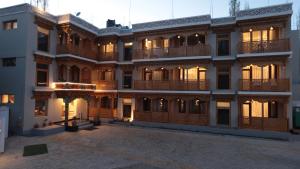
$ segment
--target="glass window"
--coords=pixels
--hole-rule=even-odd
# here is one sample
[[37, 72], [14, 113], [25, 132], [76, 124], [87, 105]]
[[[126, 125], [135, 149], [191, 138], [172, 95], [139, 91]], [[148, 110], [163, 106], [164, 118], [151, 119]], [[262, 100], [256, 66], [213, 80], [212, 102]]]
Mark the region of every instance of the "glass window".
[[167, 100], [162, 98], [162, 99], [159, 100], [159, 112], [168, 112], [168, 101]]
[[195, 114], [204, 114], [206, 112], [205, 109], [205, 102], [198, 99], [195, 99], [190, 101], [189, 112]]
[[242, 41], [245, 42], [250, 42], [251, 40], [250, 32], [245, 32], [243, 33], [242, 34]]
[[5, 67], [15, 67], [16, 65], [16, 58], [3, 58], [2, 61], [2, 66]]
[[49, 30], [39, 27], [38, 28], [38, 50], [46, 52], [50, 51], [49, 50]]
[[46, 64], [37, 64], [37, 86], [48, 86], [48, 65]]
[[106, 97], [102, 97], [101, 100], [101, 108], [107, 108], [107, 109], [111, 108], [111, 99], [109, 97], [105, 96]]
[[106, 45], [106, 53], [112, 53], [114, 50], [114, 45], [111, 43], [110, 43]]
[[6, 30], [10, 30], [17, 29], [18, 25], [17, 20], [12, 20], [14, 21], [9, 21], [3, 22], [3, 29]]
[[177, 99], [178, 112], [181, 113], [186, 113], [186, 101], [182, 99]]
[[124, 71], [123, 80], [123, 88], [127, 88], [128, 89], [129, 87], [129, 90], [132, 86], [132, 72], [130, 71], [126, 71], [125, 73]]
[[151, 111], [151, 99], [147, 98], [143, 98], [143, 109], [144, 113], [146, 111]]
[[217, 38], [217, 49], [218, 47], [217, 52], [218, 56], [228, 56], [230, 53], [230, 38], [229, 34], [225, 34], [223, 35], [218, 35]]
[[36, 101], [35, 99], [35, 116], [47, 116], [48, 106], [48, 100], [41, 99], [37, 99]]
[[133, 43], [131, 42], [127, 43], [125, 43], [124, 46], [124, 61], [128, 61], [132, 60], [133, 50]]
[[253, 31], [252, 34], [252, 41], [261, 41], [261, 31]]
[[3, 94], [4, 95], [0, 95], [0, 104], [14, 104], [15, 102], [15, 95]]
[[217, 83], [218, 89], [229, 89], [230, 87], [230, 68], [228, 67], [219, 67], [218, 69], [217, 76], [218, 80], [217, 78]]

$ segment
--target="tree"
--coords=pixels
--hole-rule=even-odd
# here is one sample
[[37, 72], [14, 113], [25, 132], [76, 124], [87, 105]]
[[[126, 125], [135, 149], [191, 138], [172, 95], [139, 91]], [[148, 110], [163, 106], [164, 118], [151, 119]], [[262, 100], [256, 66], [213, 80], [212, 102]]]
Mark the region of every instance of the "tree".
[[229, 7], [229, 12], [230, 16], [236, 16], [237, 13], [240, 9], [240, 1], [238, 0], [230, 0], [229, 5], [230, 9]]
[[250, 9], [250, 6], [248, 1], [245, 1], [244, 6], [244, 10], [246, 10]]
[[296, 22], [297, 30], [300, 30], [300, 9], [298, 9], [298, 12], [296, 16]]
[[[45, 12], [48, 6], [48, 0], [33, 0], [33, 5], [34, 5], [39, 8], [43, 9]], [[31, 4], [32, 4], [32, 0], [31, 0]]]

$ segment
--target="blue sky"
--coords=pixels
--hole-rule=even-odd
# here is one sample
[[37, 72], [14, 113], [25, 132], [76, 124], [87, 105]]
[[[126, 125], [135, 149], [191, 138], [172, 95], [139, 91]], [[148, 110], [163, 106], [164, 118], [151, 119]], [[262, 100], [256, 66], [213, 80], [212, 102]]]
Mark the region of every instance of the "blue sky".
[[[99, 27], [105, 27], [106, 21], [108, 19], [115, 19], [123, 25], [127, 25], [130, 23], [138, 23], [172, 18], [172, 0], [131, 0], [131, 9], [130, 6], [130, 0], [49, 0], [49, 12], [56, 15], [61, 14], [81, 12], [80, 17], [90, 22]], [[228, 16], [228, 6], [229, 0], [173, 0], [174, 18], [201, 15], [211, 13], [211, 1], [213, 5], [212, 12], [214, 18]], [[289, 2], [293, 2], [294, 13], [292, 26], [295, 27], [296, 23], [296, 16], [300, 8], [300, 0], [241, 0], [241, 9], [243, 9], [246, 2], [248, 2], [251, 8], [261, 7], [264, 6], [284, 3]], [[22, 3], [27, 2], [28, 4], [31, 0], [0, 0], [0, 8]]]

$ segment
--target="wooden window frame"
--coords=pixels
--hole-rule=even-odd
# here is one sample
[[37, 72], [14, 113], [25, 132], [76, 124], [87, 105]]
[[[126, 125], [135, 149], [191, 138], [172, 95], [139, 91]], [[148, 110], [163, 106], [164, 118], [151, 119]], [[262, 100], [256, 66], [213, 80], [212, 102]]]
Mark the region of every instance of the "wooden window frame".
[[[228, 40], [229, 42], [229, 52], [228, 56], [232, 55], [231, 54], [231, 33], [223, 33], [221, 34], [217, 34], [216, 37], [216, 50], [217, 56], [223, 57], [221, 56], [227, 56], [225, 55], [219, 55], [219, 50], [218, 52], [219, 47], [218, 49], [219, 45], [219, 42], [218, 44], [219, 40]], [[224, 37], [221, 38], [217, 37], [222, 35], [228, 35], [228, 38], [226, 38]]]

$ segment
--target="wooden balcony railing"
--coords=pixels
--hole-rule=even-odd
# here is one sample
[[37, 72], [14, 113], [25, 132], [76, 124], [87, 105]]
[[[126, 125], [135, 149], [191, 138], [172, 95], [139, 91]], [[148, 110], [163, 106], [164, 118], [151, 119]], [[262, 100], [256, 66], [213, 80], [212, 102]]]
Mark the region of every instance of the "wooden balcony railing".
[[290, 40], [288, 39], [281, 39], [279, 40], [262, 41], [248, 42], [240, 42], [239, 47], [239, 54], [254, 53], [259, 53], [278, 52], [283, 52], [290, 51]]
[[286, 92], [290, 91], [290, 80], [288, 79], [240, 79], [240, 90], [245, 91], [263, 91]]
[[251, 117], [245, 118], [247, 117], [241, 117], [240, 120], [240, 127], [243, 128], [258, 129], [262, 130], [279, 131], [288, 131], [288, 119], [284, 118], [269, 118], [255, 117]]
[[117, 88], [118, 81], [114, 80], [115, 81], [109, 81], [101, 80], [97, 82], [96, 86], [97, 90], [116, 90]]
[[209, 90], [209, 80], [191, 81], [187, 81], [171, 80], [161, 81], [157, 80], [147, 81], [141, 80], [138, 80], [134, 81], [134, 88], [138, 90], [188, 90], [192, 91], [201, 90]]
[[99, 56], [99, 61], [118, 61], [118, 52], [108, 52], [104, 53], [100, 53]]
[[96, 85], [94, 84], [77, 83], [68, 82], [57, 82], [53, 83], [54, 86], [53, 87], [54, 89], [71, 90], [94, 90], [96, 89]]
[[57, 45], [57, 54], [72, 54], [74, 55], [83, 57], [92, 59], [96, 59], [97, 57], [97, 50], [95, 49], [79, 47], [74, 46], [70, 44], [62, 44], [60, 45], [61, 44]]
[[133, 58], [136, 59], [155, 58], [162, 58], [175, 57], [194, 56], [209, 56], [210, 54], [210, 47], [209, 45], [205, 45], [199, 44], [200, 45], [190, 46], [185, 46], [174, 48], [176, 47], [162, 48], [142, 49], [137, 49], [134, 51], [134, 55]]

